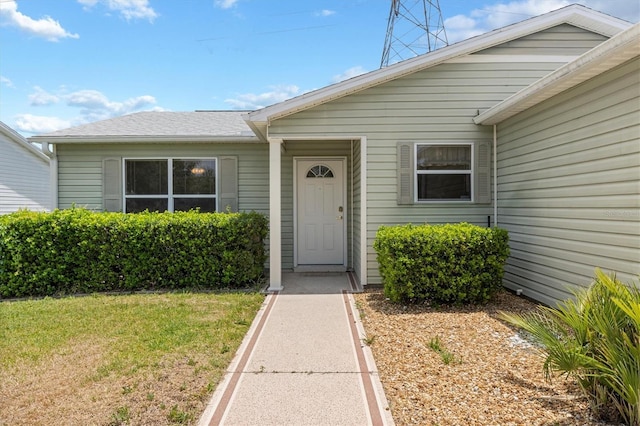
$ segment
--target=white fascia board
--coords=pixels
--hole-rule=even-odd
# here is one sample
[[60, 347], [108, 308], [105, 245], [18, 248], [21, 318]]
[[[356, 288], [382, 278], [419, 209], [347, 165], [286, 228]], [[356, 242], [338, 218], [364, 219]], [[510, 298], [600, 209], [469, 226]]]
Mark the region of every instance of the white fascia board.
[[313, 91], [268, 107], [248, 113], [243, 118], [249, 123], [253, 122], [268, 126], [271, 121], [360, 91], [440, 64], [458, 57], [473, 53], [540, 31], [565, 23], [580, 27], [610, 37], [632, 25], [628, 22], [594, 11], [583, 6], [574, 4], [561, 9], [489, 32], [405, 61], [346, 80], [342, 82]]
[[503, 55], [483, 54], [481, 55], [468, 55], [451, 59], [445, 62], [448, 64], [454, 64], [463, 63], [468, 64], [491, 63], [556, 63], [565, 64], [574, 60], [580, 56], [578, 55]]
[[199, 136], [185, 136], [153, 135], [145, 136], [141, 135], [125, 136], [113, 136], [106, 135], [102, 136], [34, 136], [29, 138], [29, 141], [39, 143], [63, 144], [108, 143], [260, 143], [261, 141], [257, 136], [209, 136], [205, 135]]
[[249, 121], [248, 114], [244, 114], [242, 117], [257, 137], [263, 142], [268, 142], [268, 122]]
[[629, 60], [640, 55], [640, 24], [636, 24], [630, 28], [582, 55], [575, 60], [561, 67], [534, 83], [511, 96], [500, 103], [482, 113], [473, 119], [474, 123], [484, 125], [490, 125], [497, 124], [562, 92]]

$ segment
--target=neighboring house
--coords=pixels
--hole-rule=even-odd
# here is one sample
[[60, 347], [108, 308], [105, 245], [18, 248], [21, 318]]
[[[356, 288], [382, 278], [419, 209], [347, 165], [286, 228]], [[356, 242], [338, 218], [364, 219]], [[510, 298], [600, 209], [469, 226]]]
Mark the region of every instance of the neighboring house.
[[638, 283], [640, 272], [640, 23], [632, 27], [476, 117], [474, 121], [479, 124], [496, 126], [497, 162], [497, 213], [499, 226], [509, 230], [511, 253], [505, 275], [505, 285], [512, 289], [523, 289], [524, 294], [549, 304], [567, 297], [566, 285], [590, 283], [595, 266], [615, 272], [622, 281]]
[[38, 210], [36, 211], [51, 210], [51, 192], [49, 162], [49, 158], [19, 134], [0, 121], [0, 214], [7, 214], [21, 209]]
[[[257, 210], [270, 216], [270, 289], [282, 288], [281, 270], [352, 270], [361, 285], [381, 283], [373, 243], [378, 226], [405, 223], [469, 222], [484, 226], [502, 225], [501, 214], [506, 206], [499, 197], [508, 190], [500, 174], [505, 168], [495, 158], [493, 127], [474, 122], [482, 113], [630, 27], [630, 23], [575, 5], [512, 25], [250, 113], [209, 111], [187, 113], [155, 112], [134, 114], [31, 138], [47, 146], [56, 146], [57, 206], [84, 205], [97, 210], [135, 211], [146, 208], [175, 210], [198, 206], [205, 210]], [[533, 290], [513, 278], [524, 261], [510, 265], [506, 283], [546, 302], [563, 296], [554, 289], [567, 283], [585, 284], [582, 272], [565, 281], [556, 280], [545, 293]], [[517, 257], [526, 242], [515, 229], [512, 250]], [[502, 189], [496, 201], [494, 188]], [[538, 219], [531, 215], [531, 226]]]

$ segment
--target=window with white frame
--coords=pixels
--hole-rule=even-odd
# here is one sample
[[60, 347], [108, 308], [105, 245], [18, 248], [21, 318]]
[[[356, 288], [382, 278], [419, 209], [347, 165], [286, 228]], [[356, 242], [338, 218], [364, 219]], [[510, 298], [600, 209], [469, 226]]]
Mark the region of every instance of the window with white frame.
[[456, 143], [454, 144], [415, 144], [415, 175], [416, 201], [471, 201], [473, 197], [473, 143]]
[[217, 208], [217, 162], [216, 158], [178, 159], [124, 159], [125, 210], [128, 214], [146, 210], [153, 211], [186, 211], [198, 208], [202, 212], [215, 212]]

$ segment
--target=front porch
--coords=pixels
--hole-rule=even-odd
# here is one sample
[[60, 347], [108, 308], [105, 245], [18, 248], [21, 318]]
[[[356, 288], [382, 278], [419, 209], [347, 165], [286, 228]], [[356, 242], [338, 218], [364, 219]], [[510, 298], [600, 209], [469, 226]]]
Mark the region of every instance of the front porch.
[[[269, 208], [270, 226], [269, 291], [283, 290], [282, 271], [352, 271], [359, 284], [366, 285], [366, 200], [360, 195], [366, 193], [366, 170], [360, 166], [366, 155], [366, 137], [354, 137], [312, 138], [298, 136], [283, 138], [269, 138], [269, 172], [270, 204]], [[314, 175], [319, 169], [313, 167], [325, 165], [327, 169], [322, 169], [330, 179], [323, 180]]]

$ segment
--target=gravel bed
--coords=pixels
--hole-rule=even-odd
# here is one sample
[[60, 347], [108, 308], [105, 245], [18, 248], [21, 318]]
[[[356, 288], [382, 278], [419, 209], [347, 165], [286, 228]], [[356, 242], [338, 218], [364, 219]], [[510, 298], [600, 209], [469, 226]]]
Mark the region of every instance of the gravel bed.
[[[507, 292], [501, 292], [488, 305], [459, 307], [433, 307], [426, 305], [410, 305], [394, 304], [386, 300], [380, 290], [371, 290], [354, 296], [367, 334], [364, 340], [370, 344], [394, 420], [399, 425], [606, 425], [592, 418], [588, 410], [588, 403], [572, 380], [558, 377], [550, 383], [545, 380], [542, 370], [543, 358], [539, 350], [514, 329], [496, 318], [499, 311], [524, 312], [535, 309], [535, 303]], [[447, 352], [449, 357], [446, 364], [444, 359]], [[432, 349], [439, 343], [439, 351]]]

